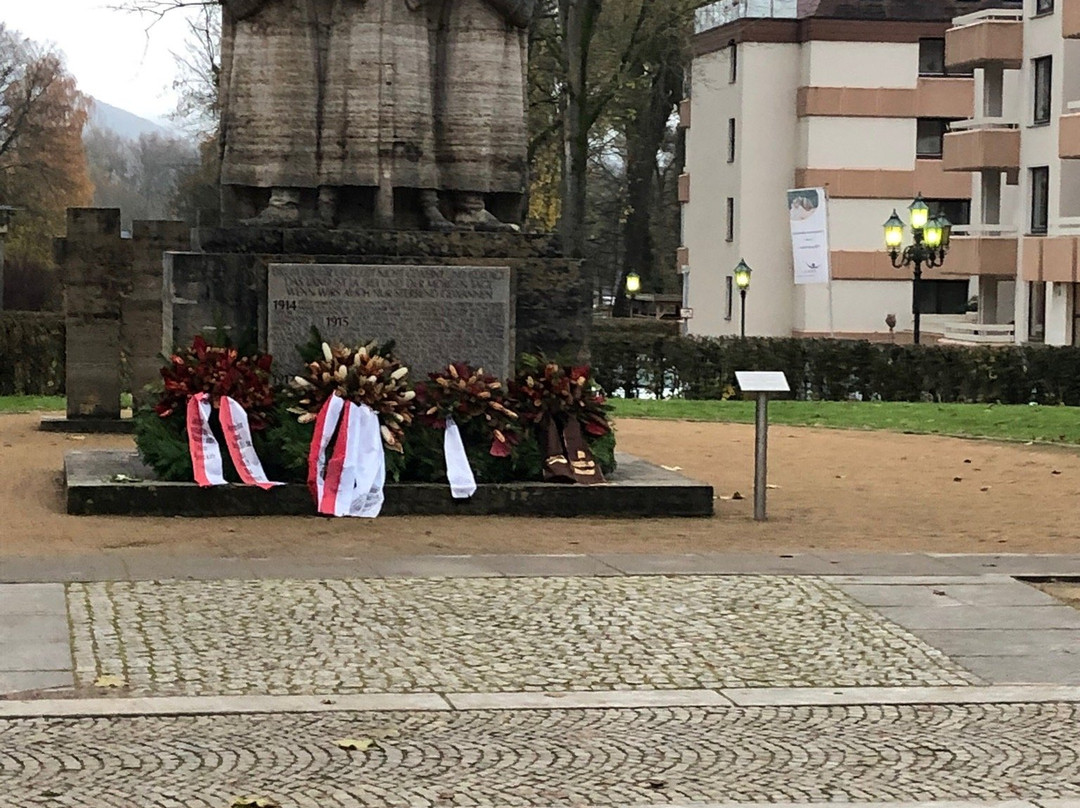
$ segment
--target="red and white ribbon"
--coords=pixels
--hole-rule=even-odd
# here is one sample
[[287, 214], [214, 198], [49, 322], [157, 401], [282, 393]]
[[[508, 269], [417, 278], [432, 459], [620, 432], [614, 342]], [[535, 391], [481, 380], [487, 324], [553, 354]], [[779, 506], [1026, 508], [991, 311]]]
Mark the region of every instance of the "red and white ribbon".
[[468, 499], [477, 491], [477, 485], [463, 443], [460, 430], [451, 417], [445, 418], [444, 451], [448, 479], [451, 489], [452, 497], [456, 499]]
[[227, 447], [234, 466], [244, 484], [257, 486], [265, 490], [283, 484], [268, 480], [253, 445], [248, 415], [239, 403], [230, 397], [224, 395], [220, 402], [219, 415]]
[[219, 444], [212, 432], [209, 421], [212, 408], [209, 396], [203, 391], [189, 398], [187, 406], [187, 430], [190, 456], [192, 460], [195, 480], [201, 488], [226, 484], [223, 472], [222, 457]]
[[[223, 463], [220, 445], [213, 433], [209, 421], [212, 409], [211, 401], [208, 393], [200, 392], [189, 399], [187, 409], [187, 425], [189, 448], [192, 460], [195, 480], [201, 487], [207, 487], [227, 484], [223, 471]], [[239, 403], [225, 395], [220, 402], [219, 416], [230, 457], [243, 483], [266, 489], [282, 484], [268, 480], [253, 445], [248, 416]]]
[[[367, 405], [356, 405], [333, 395], [324, 405], [316, 421], [316, 428], [309, 457], [309, 485], [319, 513], [337, 516], [353, 516], [373, 518], [379, 514], [384, 500], [383, 489], [385, 482], [385, 454], [377, 415]], [[336, 429], [337, 436], [328, 462], [326, 452]]]

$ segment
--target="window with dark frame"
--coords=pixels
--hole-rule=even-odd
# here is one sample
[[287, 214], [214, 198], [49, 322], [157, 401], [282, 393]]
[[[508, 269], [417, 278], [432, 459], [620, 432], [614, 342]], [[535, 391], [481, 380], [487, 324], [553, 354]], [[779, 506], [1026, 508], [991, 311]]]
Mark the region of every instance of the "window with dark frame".
[[945, 60], [945, 38], [924, 38], [919, 40], [919, 76], [942, 76], [946, 75]]
[[735, 224], [734, 220], [735, 212], [735, 202], [734, 198], [728, 197], [726, 200], [726, 241], [730, 242], [734, 240], [734, 236]]
[[1033, 60], [1034, 90], [1033, 123], [1038, 125], [1049, 123], [1051, 115], [1052, 79], [1052, 57], [1044, 56]]
[[1038, 15], [1052, 13], [1054, 10], [1055, 5], [1054, 0], [1036, 0], [1035, 13]]
[[960, 76], [973, 76], [973, 68], [948, 68], [946, 64], [945, 38], [920, 38], [919, 43], [919, 59], [918, 68], [920, 76], [929, 77]]
[[1030, 233], [1038, 235], [1047, 233], [1048, 227], [1049, 193], [1049, 167], [1037, 167], [1030, 169], [1031, 203]]
[[738, 45], [733, 39], [729, 43], [729, 83], [736, 83], [738, 72]]
[[727, 160], [730, 164], [735, 161], [736, 153], [736, 120], [733, 118], [728, 118], [728, 149]]
[[971, 201], [967, 199], [935, 199], [926, 201], [932, 218], [942, 214], [948, 219], [951, 225], [969, 225], [971, 221]]
[[733, 308], [734, 290], [733, 277], [729, 275], [725, 277], [725, 310], [724, 319], [730, 321], [733, 316]]
[[921, 158], [938, 159], [942, 157], [943, 143], [943, 138], [948, 129], [949, 119], [921, 118], [917, 120], [917, 132], [916, 155]]
[[966, 312], [969, 298], [968, 280], [933, 280], [923, 279], [920, 283], [919, 291], [920, 313], [925, 314], [962, 314]]
[[1028, 341], [1042, 343], [1045, 338], [1046, 301], [1046, 282], [1030, 282], [1029, 287], [1028, 312]]

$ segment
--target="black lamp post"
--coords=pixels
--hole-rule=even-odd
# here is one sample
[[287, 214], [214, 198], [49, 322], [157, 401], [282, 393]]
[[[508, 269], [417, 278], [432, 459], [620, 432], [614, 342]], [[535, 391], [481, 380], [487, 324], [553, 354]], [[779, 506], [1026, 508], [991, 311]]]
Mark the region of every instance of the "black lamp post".
[[639, 274], [632, 272], [626, 276], [625, 283], [625, 290], [629, 300], [629, 316], [634, 317], [634, 303], [636, 296], [640, 291], [641, 287], [641, 280]]
[[920, 324], [921, 318], [920, 287], [923, 267], [932, 268], [943, 264], [948, 248], [952, 224], [943, 214], [930, 220], [928, 207], [920, 193], [909, 207], [913, 243], [901, 249], [904, 237], [904, 224], [895, 210], [884, 225], [886, 247], [894, 267], [899, 268], [907, 266], [913, 266], [913, 287], [912, 310], [914, 321], [913, 339], [915, 344], [920, 344]]
[[745, 338], [746, 334], [746, 297], [749, 286], [752, 269], [746, 264], [745, 260], [741, 258], [739, 263], [734, 270], [734, 283], [739, 289], [741, 301], [741, 315], [740, 334], [741, 338]]

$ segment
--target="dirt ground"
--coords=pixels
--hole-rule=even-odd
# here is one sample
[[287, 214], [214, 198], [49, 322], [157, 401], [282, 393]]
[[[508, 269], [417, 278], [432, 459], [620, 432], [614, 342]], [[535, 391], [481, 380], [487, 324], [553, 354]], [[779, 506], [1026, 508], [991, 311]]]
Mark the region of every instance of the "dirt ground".
[[[752, 518], [753, 426], [624, 419], [617, 424], [620, 448], [714, 485], [718, 496], [714, 518], [640, 520], [478, 517], [387, 517], [373, 521], [317, 518], [231, 518], [213, 519], [78, 517], [64, 514], [60, 479], [63, 454], [70, 449], [131, 447], [130, 437], [83, 437], [37, 432], [38, 414], [0, 416], [0, 556], [47, 556], [141, 547], [172, 553], [248, 557], [437, 553], [740, 552], [793, 552], [818, 550], [1055, 553], [1080, 553], [1080, 450], [887, 433], [779, 427], [770, 430], [769, 522], [756, 524]], [[731, 499], [738, 490], [746, 499]]]

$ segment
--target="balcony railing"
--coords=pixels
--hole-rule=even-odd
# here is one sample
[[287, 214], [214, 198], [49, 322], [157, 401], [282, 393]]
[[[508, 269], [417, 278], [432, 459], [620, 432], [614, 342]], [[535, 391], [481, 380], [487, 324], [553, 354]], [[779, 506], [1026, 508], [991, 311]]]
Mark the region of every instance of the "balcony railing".
[[1059, 158], [1064, 159], [1080, 159], [1080, 101], [1068, 103], [1066, 113], [1061, 116], [1059, 122]]
[[961, 322], [946, 323], [944, 329], [943, 341], [954, 343], [969, 344], [994, 344], [1003, 345], [1014, 343], [1015, 326], [1011, 324], [996, 324]]
[[700, 33], [746, 18], [766, 19], [770, 18], [797, 19], [798, 0], [718, 0], [695, 10], [694, 33]]
[[1003, 118], [979, 118], [952, 122], [949, 127], [950, 131], [943, 138], [942, 168], [947, 171], [1010, 170], [1020, 166], [1020, 134], [1017, 122]]
[[1023, 61], [1023, 13], [1018, 10], [991, 9], [972, 13], [955, 18], [952, 26], [946, 33], [946, 66], [952, 68], [973, 68], [996, 63], [1008, 68], [1019, 68]]

